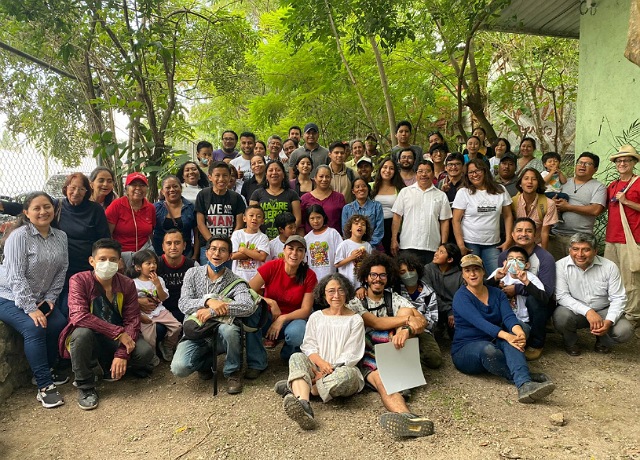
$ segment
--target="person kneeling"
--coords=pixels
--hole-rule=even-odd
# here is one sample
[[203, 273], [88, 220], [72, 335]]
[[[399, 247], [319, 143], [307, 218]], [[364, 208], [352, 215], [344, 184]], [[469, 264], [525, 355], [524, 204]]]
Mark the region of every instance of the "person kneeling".
[[309, 401], [310, 394], [319, 396], [325, 403], [336, 397], [347, 397], [361, 391], [364, 386], [364, 379], [357, 365], [364, 354], [364, 323], [361, 317], [346, 307], [346, 303], [354, 297], [355, 291], [348, 279], [341, 274], [335, 273], [323, 278], [314, 289], [314, 296], [316, 303], [322, 306], [322, 310], [314, 312], [309, 318], [300, 352], [292, 355], [289, 361], [289, 378], [276, 383], [275, 391], [284, 397], [283, 405], [285, 413], [305, 430], [316, 428], [316, 422]]
[[94, 242], [89, 263], [95, 270], [78, 273], [71, 277], [69, 285], [69, 323], [59, 336], [59, 352], [65, 358], [70, 358], [75, 376], [74, 385], [79, 389], [78, 402], [81, 409], [88, 410], [96, 408], [98, 404], [98, 396], [95, 388], [96, 376], [93, 369], [97, 361], [101, 373], [106, 381], [113, 381], [121, 379], [129, 369], [134, 376], [143, 378], [149, 376], [153, 369], [152, 361], [154, 352], [150, 345], [141, 337], [140, 314], [137, 291], [133, 280], [117, 272], [121, 254], [121, 245], [117, 241], [105, 238]]

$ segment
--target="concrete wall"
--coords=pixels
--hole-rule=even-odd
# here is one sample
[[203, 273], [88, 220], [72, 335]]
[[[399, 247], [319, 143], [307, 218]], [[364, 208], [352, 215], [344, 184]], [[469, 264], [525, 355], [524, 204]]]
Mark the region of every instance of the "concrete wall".
[[640, 67], [628, 61], [624, 56], [627, 38], [631, 0], [598, 0], [595, 15], [587, 14], [581, 17], [580, 28], [580, 52], [577, 115], [576, 152], [590, 151], [605, 159], [619, 146], [613, 136], [620, 136], [636, 119], [640, 119]]
[[0, 322], [0, 403], [8, 398], [14, 389], [27, 383], [31, 375], [30, 369], [23, 351], [23, 338], [11, 328]]

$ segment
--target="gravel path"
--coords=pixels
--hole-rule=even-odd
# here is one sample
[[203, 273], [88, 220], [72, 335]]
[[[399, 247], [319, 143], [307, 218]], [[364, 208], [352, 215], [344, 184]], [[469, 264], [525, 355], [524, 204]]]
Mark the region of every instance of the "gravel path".
[[[22, 388], [0, 407], [0, 459], [85, 459], [214, 459], [303, 459], [329, 456], [334, 459], [387, 458], [396, 455], [403, 459], [571, 459], [640, 459], [640, 362], [637, 339], [616, 349], [611, 355], [604, 356], [588, 351], [573, 359], [562, 352], [560, 336], [550, 335], [544, 356], [532, 365], [532, 370], [546, 372], [557, 385], [556, 391], [543, 404], [527, 405], [517, 403], [515, 388], [500, 379], [488, 376], [470, 377], [455, 371], [445, 348], [445, 363], [442, 369], [428, 372], [426, 387], [414, 390], [410, 405], [414, 412], [430, 417], [435, 423], [435, 435], [425, 438], [396, 441], [377, 426], [383, 408], [376, 393], [366, 391], [346, 401], [312, 402], [319, 426], [315, 432], [304, 432], [283, 414], [281, 398], [272, 391], [273, 384], [288, 373], [275, 352], [270, 352], [270, 368], [256, 381], [246, 382], [242, 395], [226, 395], [223, 378], [217, 398], [212, 396], [210, 382], [201, 382], [196, 375], [180, 380], [172, 376], [166, 363], [161, 364], [150, 379], [125, 378], [122, 382], [100, 383], [100, 407], [87, 413], [77, 408], [75, 388], [68, 384], [60, 387], [67, 405], [46, 411], [35, 401], [35, 388]], [[582, 334], [580, 343], [585, 348], [594, 341]]]

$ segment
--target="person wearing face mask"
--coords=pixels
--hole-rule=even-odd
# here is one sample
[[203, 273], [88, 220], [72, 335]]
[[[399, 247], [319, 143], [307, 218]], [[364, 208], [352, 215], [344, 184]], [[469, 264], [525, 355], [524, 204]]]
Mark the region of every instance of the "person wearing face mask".
[[[149, 344], [141, 337], [140, 320], [140, 313], [137, 290], [132, 279], [118, 273], [118, 265], [122, 252], [120, 243], [112, 239], [105, 238], [94, 242], [89, 262], [93, 270], [79, 273], [71, 277], [69, 289], [69, 323], [60, 335], [58, 345], [61, 356], [71, 359], [75, 380], [74, 386], [78, 387], [78, 406], [84, 410], [95, 409], [98, 405], [98, 395], [95, 389], [96, 383], [96, 375], [106, 381], [115, 381], [121, 379], [127, 371], [138, 378], [147, 378], [154, 368], [152, 363], [154, 352]], [[96, 357], [99, 366], [94, 367]]]
[[[535, 243], [536, 223], [526, 216], [515, 219], [514, 228], [511, 235], [515, 245], [525, 250], [528, 255], [529, 271], [539, 278], [543, 285], [548, 298], [552, 299], [547, 303], [542, 303], [534, 296], [530, 296], [526, 287], [522, 284], [502, 285], [502, 290], [509, 299], [517, 295], [524, 297], [530, 321], [531, 330], [527, 338], [527, 346], [525, 350], [525, 356], [529, 361], [538, 359], [542, 354], [546, 336], [546, 325], [555, 307], [555, 302], [552, 298], [556, 287], [556, 265], [553, 256], [547, 251]], [[498, 266], [502, 267], [507, 260], [508, 250], [501, 253], [498, 258]], [[492, 284], [490, 279], [487, 284]]]
[[[247, 317], [247, 325], [257, 326], [261, 310], [254, 311], [252, 298], [246, 282], [237, 283], [221, 298], [221, 293], [239, 278], [225, 265], [231, 259], [232, 243], [229, 237], [221, 235], [213, 235], [206, 244], [206, 265], [190, 268], [185, 274], [178, 306], [185, 316], [195, 314], [200, 322], [204, 323], [211, 319], [226, 317], [240, 318]], [[213, 355], [213, 337], [195, 340], [185, 338], [179, 343], [171, 363], [171, 371], [175, 376], [183, 378], [197, 371], [203, 381], [213, 378], [212, 362], [218, 358]], [[243, 351], [240, 326], [236, 324], [225, 324], [221, 318], [217, 333], [217, 350], [226, 353], [223, 373], [227, 380], [227, 394], [239, 394], [243, 387], [241, 372], [243, 357]], [[261, 355], [253, 354], [247, 351], [247, 370], [245, 377], [251, 374], [257, 377], [267, 366], [266, 352]], [[258, 334], [246, 334], [252, 336]]]
[[433, 335], [434, 329], [438, 322], [438, 308], [437, 297], [433, 289], [423, 281], [425, 271], [424, 266], [417, 257], [409, 253], [402, 253], [398, 259], [400, 283], [396, 283], [395, 291], [411, 303], [424, 317], [426, 321], [426, 326], [424, 332], [418, 334], [420, 355], [422, 366], [431, 369], [438, 369], [442, 364], [442, 357], [440, 349]]
[[513, 285], [523, 285], [524, 289], [528, 295], [526, 296], [516, 294], [512, 296], [507, 296], [511, 306], [527, 337], [529, 336], [531, 330], [529, 313], [527, 306], [527, 301], [531, 296], [543, 305], [548, 303], [549, 297], [545, 291], [542, 281], [534, 274], [530, 271], [529, 254], [524, 248], [518, 246], [514, 246], [507, 250], [507, 257], [502, 266], [489, 275], [488, 280], [493, 279], [501, 287]]

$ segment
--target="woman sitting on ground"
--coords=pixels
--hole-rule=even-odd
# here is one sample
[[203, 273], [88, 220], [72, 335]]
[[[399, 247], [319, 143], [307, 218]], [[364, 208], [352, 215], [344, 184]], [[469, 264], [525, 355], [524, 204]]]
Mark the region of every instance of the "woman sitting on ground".
[[[269, 307], [269, 318], [265, 327], [267, 340], [272, 342], [284, 339], [284, 344], [280, 354], [283, 361], [288, 361], [292, 354], [299, 351], [303, 340], [308, 317], [312, 313], [313, 303], [313, 290], [317, 283], [317, 278], [306, 262], [306, 255], [307, 247], [305, 239], [298, 235], [292, 235], [285, 242], [283, 252], [283, 258], [270, 261], [258, 268], [258, 273], [249, 282], [251, 288], [258, 291], [264, 286], [264, 299]], [[248, 334], [246, 339], [247, 347], [247, 354], [264, 363], [263, 371], [267, 364], [267, 357], [260, 334]]]
[[323, 309], [312, 314], [309, 318], [300, 353], [293, 354], [289, 362], [289, 378], [276, 383], [275, 391], [284, 397], [283, 406], [286, 414], [303, 428], [307, 430], [315, 428], [316, 422], [309, 401], [310, 394], [319, 396], [325, 403], [336, 397], [348, 397], [362, 390], [364, 386], [364, 379], [357, 365], [364, 354], [364, 323], [361, 317], [345, 306], [354, 297], [355, 292], [351, 283], [342, 274], [334, 273], [323, 278], [314, 289], [314, 299]]
[[462, 274], [465, 285], [458, 290], [452, 302], [456, 328], [451, 347], [452, 360], [456, 368], [463, 373], [473, 375], [487, 372], [502, 377], [515, 384], [518, 390], [518, 401], [522, 403], [532, 403], [546, 397], [554, 391], [555, 385], [543, 374], [530, 373], [524, 353], [526, 342], [526, 336], [515, 315], [505, 294], [500, 289], [484, 285], [483, 279], [485, 274], [484, 266], [481, 258], [476, 255], [466, 255], [461, 260]]

